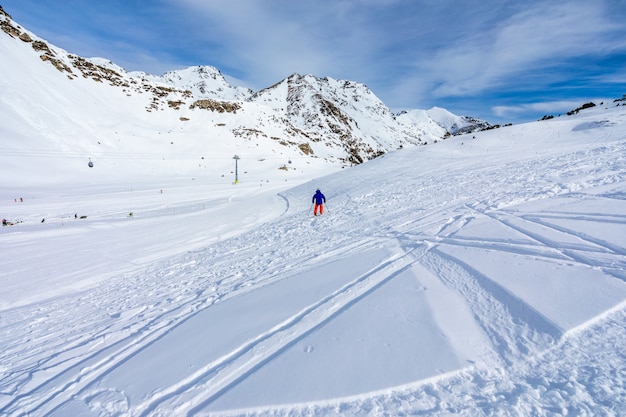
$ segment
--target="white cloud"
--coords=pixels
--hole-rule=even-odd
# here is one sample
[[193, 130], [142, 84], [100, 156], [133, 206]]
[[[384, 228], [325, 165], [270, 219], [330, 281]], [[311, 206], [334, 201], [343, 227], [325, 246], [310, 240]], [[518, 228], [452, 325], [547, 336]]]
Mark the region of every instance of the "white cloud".
[[[185, 4], [204, 17], [206, 24], [211, 26], [209, 33], [213, 41], [221, 43], [229, 56], [220, 59], [231, 61], [232, 65], [248, 71], [250, 77], [270, 79], [274, 82], [294, 72], [312, 73], [324, 76], [333, 65], [341, 65], [341, 61], [337, 59], [342, 42], [336, 39], [337, 33], [337, 21], [342, 19], [342, 6], [339, 2], [333, 10], [320, 10], [305, 3], [240, 1], [235, 2], [217, 1], [207, 2], [191, 0], [185, 0]], [[346, 24], [344, 36], [350, 36], [350, 27]]]
[[383, 67], [397, 64], [384, 61], [380, 54], [384, 54], [394, 31], [378, 18], [378, 12], [393, 12], [393, 5], [404, 2], [400, 0], [365, 0], [355, 1], [341, 0], [309, 2], [279, 1], [257, 1], [245, 0], [234, 2], [220, 0], [208, 2], [197, 0], [184, 0], [176, 6], [185, 7], [193, 14], [202, 16], [202, 20], [207, 28], [205, 35], [224, 45], [230, 56], [220, 58], [229, 60], [235, 66], [248, 70], [248, 76], [273, 82], [294, 72], [307, 73], [323, 76], [343, 77], [364, 82]]
[[[544, 73], [549, 76], [544, 70], [559, 65], [572, 58], [596, 54], [611, 43], [624, 44], [620, 38], [611, 39], [609, 36], [615, 26], [609, 22], [603, 14], [603, 8], [595, 2], [569, 2], [553, 5], [545, 3], [537, 4], [532, 8], [524, 9], [509, 16], [501, 16], [499, 22], [492, 28], [468, 36], [445, 48], [434, 52], [432, 58], [428, 62], [418, 64], [416, 69], [420, 77], [427, 77], [435, 87], [434, 96], [466, 95], [497, 87], [504, 82], [515, 84], [515, 78], [520, 74]], [[558, 76], [562, 76], [562, 71], [557, 71]]]
[[547, 114], [564, 113], [579, 107], [584, 103], [591, 101], [597, 104], [602, 103], [607, 103], [613, 101], [613, 99], [603, 98], [598, 98], [591, 100], [582, 98], [580, 99], [563, 100], [531, 103], [513, 106], [496, 106], [492, 107], [492, 111], [496, 116], [503, 117], [513, 116], [525, 113], [543, 113]]

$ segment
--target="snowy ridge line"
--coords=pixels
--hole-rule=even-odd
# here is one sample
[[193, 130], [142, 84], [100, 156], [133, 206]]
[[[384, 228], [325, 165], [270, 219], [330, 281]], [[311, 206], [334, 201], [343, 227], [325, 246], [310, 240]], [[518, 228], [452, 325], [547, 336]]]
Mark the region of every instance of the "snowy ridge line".
[[557, 339], [563, 334], [564, 330], [559, 326], [521, 299], [501, 285], [465, 262], [451, 255], [445, 253], [436, 248], [431, 252], [444, 259], [451, 261], [466, 271], [477, 284], [488, 292], [496, 300], [503, 305], [507, 306], [507, 311], [515, 323], [523, 322], [535, 331], [548, 334], [553, 338]]
[[325, 297], [228, 354], [202, 368], [182, 381], [156, 394], [148, 401], [132, 409], [132, 415], [146, 416], [157, 411], [159, 404], [174, 396], [184, 397], [189, 396], [176, 410], [176, 415], [192, 415], [199, 412], [209, 404], [298, 341], [333, 318], [370, 293], [418, 261], [409, 252], [392, 258]]
[[[233, 417], [251, 415], [261, 416], [294, 415], [310, 416], [315, 415], [340, 415], [346, 404], [352, 403], [356, 404], [378, 398], [387, 398], [392, 399], [402, 395], [408, 395], [417, 390], [422, 390], [428, 386], [459, 378], [468, 378], [473, 371], [487, 373], [486, 369], [482, 370], [472, 364], [466, 367], [404, 384], [358, 394], [322, 400], [317, 400], [306, 402], [298, 402], [282, 405], [257, 406], [253, 408], [247, 408], [213, 411], [208, 412], [199, 411], [196, 415], [200, 417], [204, 416], [219, 417]], [[313, 410], [319, 410], [318, 414]]]
[[[526, 335], [523, 342], [518, 341], [519, 334], [532, 333], [543, 330], [548, 332], [545, 336], [539, 338], [542, 344], [550, 344], [554, 336], [563, 334], [559, 328], [522, 301], [488, 278], [458, 259], [443, 252], [437, 247], [433, 247], [423, 259], [423, 265], [440, 279], [447, 286], [461, 294], [474, 314], [477, 322], [491, 340], [494, 347], [497, 347], [497, 354], [507, 365], [511, 365], [528, 353], [530, 349], [524, 345], [528, 340], [538, 344], [537, 337]], [[541, 320], [542, 325], [533, 330], [529, 330], [532, 322], [527, 321], [524, 313], [531, 313], [533, 318]], [[515, 318], [505, 302], [513, 302], [518, 308]], [[492, 320], [496, 311], [497, 321]], [[476, 273], [481, 278], [476, 278]]]
[[[128, 336], [115, 341], [113, 345], [104, 348], [87, 357], [82, 358], [77, 362], [55, 374], [49, 379], [40, 383], [29, 391], [17, 396], [3, 407], [0, 411], [8, 416], [18, 416], [36, 413], [47, 414], [67, 401], [67, 398], [57, 398], [62, 394], [66, 396], [75, 395], [114, 368], [143, 349], [156, 341], [190, 316], [183, 313], [163, 323], [163, 314], [155, 317]], [[43, 392], [44, 386], [53, 384], [57, 382], [52, 389], [48, 390], [45, 394], [38, 396], [36, 401], [30, 401], [32, 392]], [[174, 310], [166, 311], [166, 315], [190, 306], [184, 304]], [[192, 309], [186, 309], [194, 314], [202, 310]], [[63, 382], [57, 381], [67, 374], [68, 375]], [[103, 354], [107, 356], [101, 359], [96, 359]], [[101, 336], [91, 339], [97, 342]], [[85, 342], [74, 347], [84, 346]], [[86, 365], [94, 359], [95, 363]], [[79, 372], [74, 372], [76, 368], [80, 368]], [[122, 347], [115, 349], [117, 345], [122, 345]], [[131, 339], [130, 345], [125, 343]], [[154, 329], [148, 329], [154, 325]], [[111, 350], [115, 350], [107, 354]]]
[[[563, 339], [568, 339], [576, 337], [579, 334], [598, 324], [608, 320], [611, 316], [621, 314], [623, 315], [626, 310], [626, 299], [624, 301], [618, 304], [613, 307], [608, 309], [594, 317], [578, 325], [567, 330], [564, 334]], [[565, 343], [565, 340], [561, 340], [559, 344]]]

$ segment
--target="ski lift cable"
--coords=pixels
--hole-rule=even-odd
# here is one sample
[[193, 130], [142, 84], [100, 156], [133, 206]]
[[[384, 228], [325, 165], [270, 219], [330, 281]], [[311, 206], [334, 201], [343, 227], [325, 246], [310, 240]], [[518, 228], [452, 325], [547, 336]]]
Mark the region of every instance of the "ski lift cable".
[[[196, 159], [200, 158], [206, 160], [223, 160], [232, 159], [231, 154], [214, 154], [210, 153], [202, 154], [195, 154], [165, 153], [161, 154], [138, 152], [105, 152], [99, 151], [90, 153], [97, 154], [99, 159], [160, 159], [165, 158], [170, 160], [175, 159]], [[0, 148], [0, 156], [29, 157], [29, 158], [44, 157], [51, 157], [72, 159], [75, 158], [84, 158], [87, 152], [83, 151], [42, 150], [31, 150]], [[257, 154], [245, 155], [239, 157], [245, 160], [259, 159], [274, 160], [285, 160], [285, 156], [269, 154]], [[295, 159], [304, 159], [309, 157], [303, 156], [289, 157], [288, 160], [292, 161]]]

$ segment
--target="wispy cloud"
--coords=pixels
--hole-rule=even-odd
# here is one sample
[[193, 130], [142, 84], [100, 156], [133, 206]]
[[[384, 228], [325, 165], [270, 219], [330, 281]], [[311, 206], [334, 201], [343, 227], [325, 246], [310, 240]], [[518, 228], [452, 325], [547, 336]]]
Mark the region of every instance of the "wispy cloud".
[[[530, 112], [535, 113], [539, 112], [540, 113], [551, 114], [570, 111], [578, 107], [582, 104], [580, 100], [560, 100], [558, 101], [552, 101], [536, 103], [530, 103], [513, 106], [494, 106], [492, 109], [494, 114], [503, 117], [509, 117]], [[596, 99], [597, 103], [604, 101], [603, 99]]]
[[515, 108], [533, 111], [533, 103], [546, 103], [609, 95], [611, 90], [626, 85], [626, 0], [571, 1], [551, 3], [540, 0], [521, 2], [494, 0], [319, 0], [312, 2], [285, 0], [109, 0], [105, 3], [70, 0], [55, 4], [33, 0], [3, 0], [3, 6], [10, 12], [15, 9], [30, 29], [73, 53], [107, 58], [130, 70], [141, 70], [155, 74], [192, 65], [214, 65], [232, 79], [254, 89], [264, 88], [295, 72], [357, 81], [366, 84], [392, 109], [442, 107], [485, 118], [507, 114], [521, 114]]
[[257, 80], [276, 80], [293, 72], [308, 73], [319, 75], [348, 74], [356, 68], [356, 72], [365, 74], [359, 69], [370, 67], [364, 63], [375, 54], [379, 45], [374, 27], [370, 8], [381, 10], [394, 2], [388, 1], [329, 1], [307, 2], [280, 1], [211, 1], [185, 0], [176, 4], [189, 8], [189, 12], [201, 16], [208, 35], [221, 44], [228, 45], [228, 59], [233, 67]]
[[434, 52], [432, 59], [425, 63], [418, 64], [416, 69], [421, 77], [429, 77], [430, 84], [435, 87], [433, 93], [434, 97], [475, 94], [485, 90], [501, 88], [505, 84], [515, 85], [528, 79], [537, 82], [536, 74], [540, 72], [543, 85], [568, 75], [567, 68], [555, 72], [557, 67], [570, 65], [574, 58], [596, 55], [611, 45], [619, 48], [624, 41], [610, 37], [616, 26], [606, 19], [597, 3], [567, 3], [551, 5], [545, 3], [538, 7], [517, 11], [509, 16], [501, 16], [496, 25], [461, 40], [454, 44]]

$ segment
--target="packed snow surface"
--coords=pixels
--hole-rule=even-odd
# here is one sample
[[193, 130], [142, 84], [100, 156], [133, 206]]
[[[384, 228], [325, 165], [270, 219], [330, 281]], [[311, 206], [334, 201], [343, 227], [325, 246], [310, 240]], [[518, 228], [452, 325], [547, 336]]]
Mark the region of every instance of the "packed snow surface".
[[[322, 176], [320, 171], [296, 182], [208, 182], [162, 176], [98, 178], [92, 187], [88, 181], [103, 167], [84, 168], [75, 174], [80, 180], [36, 187], [35, 170], [24, 180], [0, 167], [6, 186], [0, 189], [0, 215], [15, 225], [1, 227], [0, 360], [0, 414], [7, 416], [203, 416], [211, 415], [476, 416], [626, 416], [626, 166], [626, 108], [611, 104], [574, 115], [448, 139], [442, 143], [398, 151], [359, 166]], [[324, 215], [313, 217], [310, 199], [317, 187], [327, 196]]]

